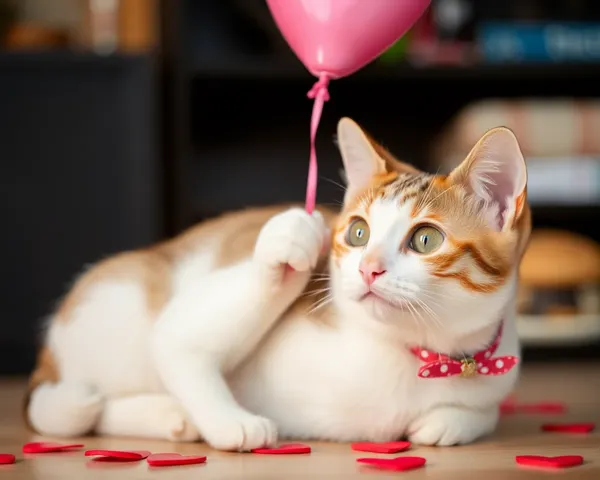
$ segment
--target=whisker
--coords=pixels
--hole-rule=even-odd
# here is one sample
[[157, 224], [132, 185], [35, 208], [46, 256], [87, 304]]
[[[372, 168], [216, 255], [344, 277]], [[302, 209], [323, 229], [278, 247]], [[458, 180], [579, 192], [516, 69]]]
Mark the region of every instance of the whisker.
[[455, 298], [451, 295], [436, 291], [430, 290], [421, 290], [422, 291], [419, 293], [428, 294], [433, 298], [444, 299], [451, 299]]
[[425, 297], [429, 303], [433, 304], [433, 305], [441, 308], [442, 306], [442, 304], [437, 301], [436, 297], [432, 296], [432, 295], [425, 291], [421, 291], [420, 294], [421, 295]]
[[[413, 306], [415, 312], [419, 317], [426, 328], [430, 328], [430, 326], [429, 324], [419, 311]], [[418, 305], [420, 306], [423, 304], [419, 300], [415, 298], [415, 301], [416, 299]]]
[[[432, 178], [427, 189], [424, 193], [423, 195], [420, 199], [416, 207], [415, 211], [420, 211], [421, 209], [422, 204], [427, 200], [433, 189], [434, 182]], [[434, 176], [438, 175], [441, 168], [441, 166], [439, 166]]]
[[436, 312], [424, 302], [417, 298], [415, 300], [424, 312], [428, 314], [433, 322], [438, 326], [442, 327], [442, 324]]
[[320, 177], [321, 179], [326, 181], [338, 187], [343, 191], [345, 192], [347, 189], [347, 187], [340, 183], [334, 180], [327, 177]]
[[307, 312], [307, 315], [311, 315], [319, 309], [331, 302], [333, 299], [333, 294], [329, 294], [323, 298], [318, 300], [312, 306]]
[[446, 193], [450, 190], [455, 187], [454, 183], [453, 185], [451, 185], [447, 188], [437, 195], [432, 199], [425, 205], [420, 209], [420, 211], [425, 209], [429, 207], [433, 202]]
[[317, 295], [322, 294], [322, 293], [331, 291], [331, 287], [328, 287], [324, 288], [313, 290], [310, 291], [305, 293], [304, 296], [308, 297]]

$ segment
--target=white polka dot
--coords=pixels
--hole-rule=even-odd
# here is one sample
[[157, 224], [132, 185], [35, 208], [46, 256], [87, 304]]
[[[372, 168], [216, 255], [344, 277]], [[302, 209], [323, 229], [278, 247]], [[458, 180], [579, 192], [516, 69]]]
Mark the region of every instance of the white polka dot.
[[491, 356], [491, 352], [487, 351], [484, 356], [486, 357], [484, 358], [489, 358]]
[[424, 377], [428, 377], [430, 375], [430, 371], [429, 370], [425, 370], [422, 372], [422, 376]]
[[480, 368], [484, 365], [482, 363], [478, 363], [477, 366], [479, 368]]
[[503, 368], [504, 364], [502, 360], [500, 359], [498, 360], [497, 360], [495, 364], [498, 369], [499, 369]]
[[421, 353], [421, 356], [424, 358], [428, 358], [429, 354], [427, 351], [423, 350]]
[[440, 371], [443, 373], [446, 373], [448, 370], [448, 366], [444, 364], [440, 367]]
[[488, 367], [485, 367], [481, 368], [481, 373], [484, 373], [485, 374], [489, 372], [489, 371]]

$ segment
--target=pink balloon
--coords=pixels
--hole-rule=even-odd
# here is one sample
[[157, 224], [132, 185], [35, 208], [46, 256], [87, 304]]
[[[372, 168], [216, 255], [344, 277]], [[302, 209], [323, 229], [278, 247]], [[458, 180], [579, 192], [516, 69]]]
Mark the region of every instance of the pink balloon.
[[271, 13], [284, 37], [297, 56], [311, 73], [318, 77], [325, 75], [331, 79], [343, 77], [353, 73], [372, 61], [404, 34], [418, 19], [429, 5], [431, 0], [267, 0]]

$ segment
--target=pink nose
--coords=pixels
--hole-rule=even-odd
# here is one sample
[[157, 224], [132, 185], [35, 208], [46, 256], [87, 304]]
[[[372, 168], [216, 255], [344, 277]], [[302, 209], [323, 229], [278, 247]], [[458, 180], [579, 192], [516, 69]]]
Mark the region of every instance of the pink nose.
[[378, 262], [361, 262], [359, 269], [365, 283], [370, 286], [380, 276], [387, 272], [384, 267]]

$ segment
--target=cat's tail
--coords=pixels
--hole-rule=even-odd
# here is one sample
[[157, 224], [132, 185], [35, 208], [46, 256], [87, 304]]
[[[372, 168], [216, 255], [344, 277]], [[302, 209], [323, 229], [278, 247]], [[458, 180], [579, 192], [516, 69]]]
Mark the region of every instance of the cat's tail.
[[24, 402], [24, 414], [25, 420], [29, 427], [38, 433], [51, 436], [68, 437], [82, 436], [90, 432], [95, 426], [99, 419], [102, 409], [102, 398], [88, 385], [81, 383], [69, 383], [60, 380], [58, 368], [50, 350], [46, 347], [42, 349], [37, 361], [36, 367], [31, 376]]

